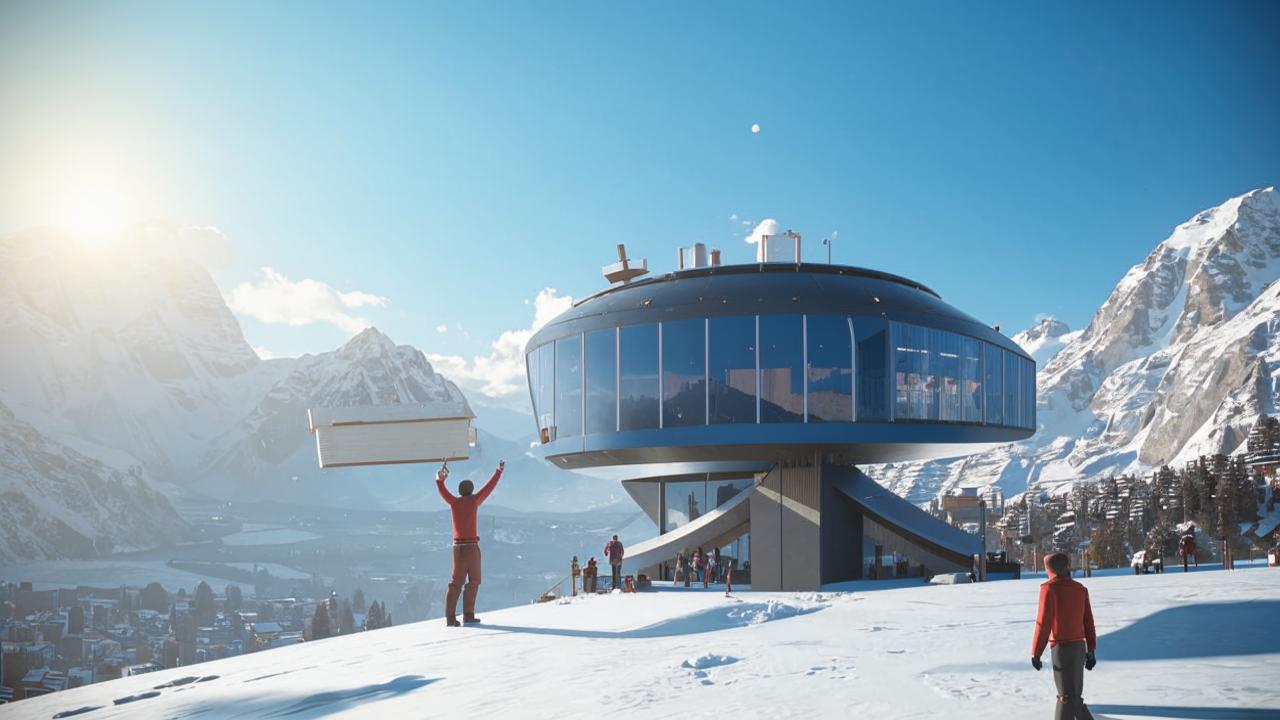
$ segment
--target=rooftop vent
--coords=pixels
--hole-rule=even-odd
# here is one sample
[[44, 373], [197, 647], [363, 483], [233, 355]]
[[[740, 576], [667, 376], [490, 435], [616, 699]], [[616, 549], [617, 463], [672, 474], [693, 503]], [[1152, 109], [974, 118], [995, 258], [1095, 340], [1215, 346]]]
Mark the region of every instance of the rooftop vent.
[[763, 263], [801, 263], [801, 234], [788, 230], [784, 233], [763, 236], [758, 246], [758, 256], [757, 261]]
[[612, 284], [621, 283], [627, 283], [636, 278], [648, 274], [647, 259], [642, 258], [637, 262], [627, 258], [624, 244], [619, 243], [617, 246], [618, 262], [602, 267], [602, 273], [606, 280]]
[[712, 249], [709, 256], [705, 243], [696, 243], [688, 248], [678, 248], [678, 269], [682, 270], [707, 267], [719, 264], [719, 250]]

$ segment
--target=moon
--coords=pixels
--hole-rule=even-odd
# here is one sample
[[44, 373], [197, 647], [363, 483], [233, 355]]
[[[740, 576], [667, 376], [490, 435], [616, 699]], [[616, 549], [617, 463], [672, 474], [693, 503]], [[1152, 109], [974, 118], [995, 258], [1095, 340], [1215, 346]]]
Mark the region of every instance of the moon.
[[761, 130], [761, 126], [757, 123], [752, 125], [750, 129], [752, 134], [759, 134]]

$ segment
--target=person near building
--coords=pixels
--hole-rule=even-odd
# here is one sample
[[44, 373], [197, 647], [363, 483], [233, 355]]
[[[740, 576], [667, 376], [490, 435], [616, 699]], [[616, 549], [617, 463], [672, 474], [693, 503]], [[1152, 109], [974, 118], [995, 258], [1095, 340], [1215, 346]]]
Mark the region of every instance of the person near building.
[[1032, 665], [1038, 672], [1042, 667], [1041, 657], [1046, 647], [1050, 645], [1054, 679], [1058, 694], [1054, 720], [1092, 720], [1092, 716], [1082, 698], [1084, 670], [1093, 670], [1096, 664], [1096, 631], [1087, 588], [1070, 577], [1070, 558], [1064, 553], [1053, 553], [1043, 558], [1050, 579], [1041, 585], [1039, 603], [1033, 640]]
[[686, 559], [683, 549], [677, 553], [673, 577], [673, 585], [679, 585], [680, 582], [684, 577], [687, 571], [686, 566]]
[[721, 550], [718, 546], [712, 549], [713, 569], [714, 574], [712, 582], [722, 582], [723, 571], [721, 555]]
[[623, 562], [624, 552], [624, 548], [616, 533], [606, 545], [604, 549], [604, 553], [611, 567], [611, 590], [617, 590], [621, 588], [621, 570]]
[[[573, 555], [571, 561], [571, 596], [577, 596], [578, 580], [581, 573], [581, 570], [577, 556]], [[584, 593], [585, 591], [585, 584], [584, 586]]]
[[591, 594], [596, 594], [598, 587], [598, 564], [594, 556], [590, 556], [586, 566], [583, 571], [583, 575], [584, 593]]
[[1181, 537], [1179, 541], [1179, 551], [1182, 561], [1184, 572], [1188, 572], [1188, 560], [1198, 568], [1198, 562], [1196, 559], [1196, 541], [1193, 533], [1188, 532]]
[[447, 625], [453, 628], [460, 625], [456, 618], [456, 605], [461, 594], [463, 603], [463, 623], [471, 624], [481, 622], [475, 615], [475, 605], [481, 578], [481, 556], [479, 544], [477, 512], [479, 507], [494, 490], [505, 468], [505, 461], [501, 461], [488, 482], [478, 492], [474, 492], [474, 485], [469, 479], [459, 482], [457, 497], [444, 486], [449, 473], [447, 463], [437, 473], [436, 481], [439, 494], [450, 507], [452, 520], [453, 536], [451, 579], [446, 594], [445, 608]]

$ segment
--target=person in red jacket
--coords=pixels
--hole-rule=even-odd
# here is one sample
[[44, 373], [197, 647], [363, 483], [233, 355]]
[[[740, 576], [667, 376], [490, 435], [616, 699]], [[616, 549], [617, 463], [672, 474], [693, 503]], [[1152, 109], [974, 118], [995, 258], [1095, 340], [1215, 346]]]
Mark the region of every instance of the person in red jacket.
[[1058, 698], [1055, 720], [1092, 720], [1092, 716], [1082, 698], [1083, 672], [1095, 668], [1096, 632], [1087, 588], [1070, 577], [1070, 559], [1065, 553], [1052, 553], [1043, 559], [1051, 579], [1041, 585], [1032, 656], [1032, 665], [1038, 672], [1042, 667], [1041, 657], [1047, 645], [1052, 645], [1051, 657]]
[[1188, 563], [1189, 559], [1198, 569], [1198, 562], [1196, 559], [1196, 541], [1193, 533], [1187, 533], [1182, 536], [1179, 541], [1179, 551], [1181, 556], [1184, 572], [1188, 572]]
[[451, 579], [447, 589], [445, 606], [447, 626], [454, 627], [461, 625], [456, 618], [456, 607], [460, 593], [463, 600], [463, 623], [479, 623], [480, 619], [475, 616], [475, 605], [481, 578], [481, 554], [479, 546], [477, 515], [478, 508], [494, 490], [505, 468], [505, 461], [501, 461], [490, 479], [478, 493], [473, 493], [474, 485], [469, 479], [459, 482], [458, 496], [451, 494], [444, 484], [448, 474], [447, 463], [437, 474], [436, 482], [438, 491], [443, 500], [451, 507], [453, 538]]
[[611, 580], [611, 590], [619, 589], [621, 585], [621, 572], [624, 555], [624, 548], [616, 533], [604, 548], [604, 553], [610, 564], [612, 573]]

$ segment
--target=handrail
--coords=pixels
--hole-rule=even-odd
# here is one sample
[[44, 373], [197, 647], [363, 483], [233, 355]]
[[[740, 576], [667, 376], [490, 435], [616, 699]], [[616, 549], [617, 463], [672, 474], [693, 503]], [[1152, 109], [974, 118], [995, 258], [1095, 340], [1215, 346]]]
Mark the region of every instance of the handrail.
[[533, 601], [535, 603], [539, 602], [544, 597], [561, 586], [564, 582], [572, 577], [572, 575], [566, 575], [537, 596]]

